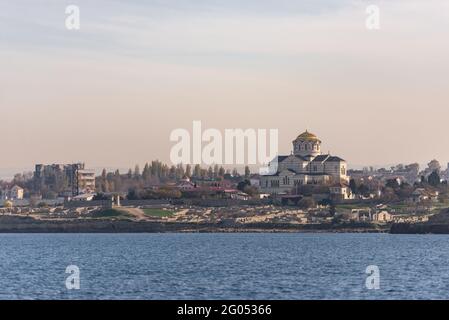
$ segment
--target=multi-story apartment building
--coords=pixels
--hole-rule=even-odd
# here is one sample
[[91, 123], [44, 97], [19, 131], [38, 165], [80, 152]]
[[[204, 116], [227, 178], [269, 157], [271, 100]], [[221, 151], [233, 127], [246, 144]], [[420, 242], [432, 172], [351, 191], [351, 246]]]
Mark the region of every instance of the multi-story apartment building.
[[85, 193], [91, 193], [95, 191], [95, 171], [87, 170], [84, 163], [75, 163], [73, 164], [53, 164], [49, 165], [37, 164], [35, 168], [34, 176], [35, 186], [37, 190], [48, 190], [60, 194], [73, 196]]

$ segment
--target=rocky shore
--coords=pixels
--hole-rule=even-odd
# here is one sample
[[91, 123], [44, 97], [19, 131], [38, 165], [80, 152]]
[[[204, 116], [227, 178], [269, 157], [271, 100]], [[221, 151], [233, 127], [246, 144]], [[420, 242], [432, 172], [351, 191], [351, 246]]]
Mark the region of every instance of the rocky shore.
[[402, 223], [398, 224], [393, 224], [391, 228], [390, 233], [395, 234], [449, 234], [449, 224], [420, 223], [413, 224], [409, 223]]
[[143, 221], [139, 221], [120, 219], [67, 219], [39, 220], [31, 217], [0, 216], [0, 233], [153, 233], [176, 232], [351, 232], [355, 233], [366, 232], [376, 233], [389, 231], [389, 227], [368, 224], [364, 223], [352, 224], [303, 224], [305, 225], [286, 223], [247, 223], [243, 224], [237, 223], [219, 223], [201, 222], [197, 223], [183, 222]]

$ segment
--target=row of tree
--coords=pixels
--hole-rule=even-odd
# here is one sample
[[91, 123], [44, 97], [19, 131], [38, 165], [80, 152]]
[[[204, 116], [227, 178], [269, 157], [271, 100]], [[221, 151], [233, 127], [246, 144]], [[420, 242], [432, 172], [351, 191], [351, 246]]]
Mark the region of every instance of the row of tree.
[[96, 190], [99, 192], [126, 192], [131, 189], [142, 189], [152, 185], [158, 185], [170, 182], [177, 182], [185, 178], [196, 180], [216, 180], [229, 179], [239, 181], [244, 178], [248, 180], [251, 174], [248, 166], [245, 167], [245, 171], [242, 177], [235, 168], [232, 171], [226, 170], [221, 166], [215, 165], [204, 168], [197, 164], [193, 167], [189, 164], [183, 166], [182, 164], [169, 166], [157, 160], [150, 163], [146, 163], [142, 171], [137, 164], [133, 170], [130, 168], [126, 174], [121, 174], [118, 169], [114, 172], [107, 172], [104, 168], [101, 174], [96, 180]]

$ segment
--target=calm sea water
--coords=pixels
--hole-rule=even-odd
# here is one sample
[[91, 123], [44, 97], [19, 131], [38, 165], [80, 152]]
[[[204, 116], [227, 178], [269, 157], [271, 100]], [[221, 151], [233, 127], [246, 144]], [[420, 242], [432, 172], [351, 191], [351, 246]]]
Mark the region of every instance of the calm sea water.
[[[0, 299], [449, 299], [449, 236], [439, 235], [338, 234], [0, 234]], [[64, 284], [68, 276], [65, 272], [67, 265], [77, 265], [80, 270], [80, 290], [68, 290]], [[380, 272], [380, 290], [368, 290], [365, 285], [366, 269], [370, 265], [378, 265]]]

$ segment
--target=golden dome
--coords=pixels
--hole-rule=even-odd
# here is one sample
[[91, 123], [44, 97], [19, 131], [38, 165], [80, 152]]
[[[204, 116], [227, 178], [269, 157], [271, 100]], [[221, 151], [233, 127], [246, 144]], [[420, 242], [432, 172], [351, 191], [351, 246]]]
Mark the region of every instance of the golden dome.
[[302, 133], [296, 138], [297, 140], [306, 141], [317, 141], [321, 142], [317, 137], [315, 134], [311, 133], [306, 130], [306, 131]]

